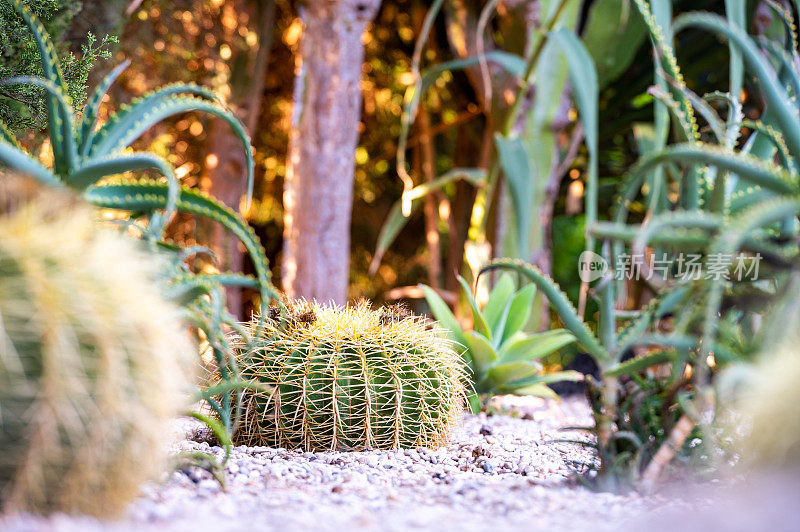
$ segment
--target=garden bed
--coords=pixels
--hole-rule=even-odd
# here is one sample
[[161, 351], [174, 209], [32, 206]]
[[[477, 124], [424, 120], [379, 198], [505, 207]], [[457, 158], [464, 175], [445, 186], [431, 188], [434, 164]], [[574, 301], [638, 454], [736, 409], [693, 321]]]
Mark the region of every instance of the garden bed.
[[[663, 498], [644, 498], [636, 494], [621, 496], [593, 492], [578, 485], [570, 469], [594, 460], [588, 448], [555, 440], [578, 437], [576, 432], [562, 432], [559, 427], [590, 424], [590, 413], [582, 398], [569, 398], [560, 403], [536, 398], [502, 397], [493, 405], [502, 415], [468, 415], [450, 445], [439, 450], [415, 449], [398, 451], [332, 452], [313, 453], [263, 447], [236, 447], [227, 467], [228, 484], [224, 492], [209, 474], [199, 469], [173, 473], [165, 483], [147, 485], [141, 498], [131, 506], [127, 518], [108, 526], [112, 529], [194, 530], [293, 529], [405, 529], [413, 527], [476, 530], [489, 526], [503, 528], [548, 529], [619, 520], [658, 507]], [[106, 528], [91, 520], [58, 516], [47, 520], [28, 518], [7, 520], [4, 529], [48, 527], [64, 530]], [[221, 456], [223, 450], [189, 440], [178, 445], [181, 450], [210, 450]]]

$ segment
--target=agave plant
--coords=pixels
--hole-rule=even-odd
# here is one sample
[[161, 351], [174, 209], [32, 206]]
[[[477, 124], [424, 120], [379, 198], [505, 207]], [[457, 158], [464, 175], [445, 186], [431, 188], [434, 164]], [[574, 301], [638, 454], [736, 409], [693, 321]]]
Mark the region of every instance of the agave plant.
[[[46, 96], [49, 138], [53, 153], [53, 168], [46, 167], [25, 150], [4, 124], [0, 123], [0, 164], [35, 178], [45, 184], [74, 189], [86, 200], [97, 207], [122, 210], [132, 214], [143, 234], [159, 252], [171, 253], [173, 267], [165, 276], [167, 293], [185, 306], [189, 320], [201, 330], [211, 346], [223, 379], [235, 381], [238, 372], [225, 336], [225, 326], [238, 327], [237, 320], [224, 309], [223, 285], [237, 285], [251, 287], [260, 291], [262, 305], [266, 308], [275, 294], [263, 248], [251, 227], [234, 211], [212, 198], [180, 185], [170, 164], [163, 158], [151, 152], [131, 151], [131, 144], [155, 124], [173, 115], [193, 111], [204, 112], [223, 119], [241, 141], [247, 169], [247, 199], [249, 203], [252, 188], [254, 163], [249, 139], [241, 123], [218, 99], [213, 92], [192, 84], [169, 85], [138, 98], [115, 113], [102, 125], [98, 124], [99, 107], [108, 89], [129, 63], [122, 63], [105, 77], [89, 98], [82, 114], [72, 107], [59, 60], [49, 36], [35, 14], [19, 0], [4, 0], [10, 3], [32, 32], [41, 56], [44, 78], [22, 77], [1, 80], [0, 84], [30, 84], [44, 89]], [[186, 258], [199, 253], [211, 254], [206, 248], [183, 249], [164, 240], [165, 226], [176, 211], [206, 217], [221, 224], [241, 241], [253, 262], [256, 277], [227, 272], [212, 274], [193, 274], [185, 263]], [[119, 174], [151, 168], [161, 173], [163, 180], [112, 181], [106, 178]], [[227, 395], [221, 404], [212, 401], [212, 405], [228, 430], [233, 426], [232, 401]], [[148, 215], [147, 223], [139, 222]]]
[[470, 364], [472, 384], [475, 394], [469, 397], [473, 412], [477, 413], [481, 407], [480, 396], [485, 398], [500, 394], [529, 395], [558, 398], [546, 384], [559, 381], [581, 379], [582, 374], [571, 371], [564, 371], [542, 374], [543, 367], [539, 360], [574, 342], [574, 336], [566, 330], [559, 329], [537, 334], [526, 333], [523, 328], [529, 320], [536, 290], [535, 285], [527, 285], [517, 291], [510, 275], [504, 274], [492, 290], [485, 305], [479, 307], [469, 286], [463, 278], [458, 277], [472, 310], [473, 329], [462, 328], [446, 304], [434, 290], [427, 286], [422, 286], [427, 301], [435, 318], [448, 330], [452, 340], [466, 347], [465, 356]]

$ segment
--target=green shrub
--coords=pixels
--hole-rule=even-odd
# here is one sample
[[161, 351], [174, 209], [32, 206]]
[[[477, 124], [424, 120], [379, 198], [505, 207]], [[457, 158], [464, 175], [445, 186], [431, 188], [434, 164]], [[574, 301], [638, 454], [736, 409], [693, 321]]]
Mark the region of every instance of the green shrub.
[[412, 448], [417, 446], [438, 447], [446, 443], [463, 410], [464, 394], [462, 361], [452, 342], [445, 338], [439, 328], [401, 310], [372, 311], [366, 303], [344, 308], [295, 301], [287, 318], [280, 318], [276, 307], [261, 333], [257, 335], [258, 319], [248, 326], [255, 339], [252, 347], [243, 349], [238, 358], [243, 378], [251, 382], [271, 386], [273, 391], [245, 390], [243, 422], [233, 437], [238, 444], [301, 447], [308, 451]]
[[[72, 99], [74, 106], [80, 110], [86, 100], [87, 80], [91, 70], [98, 60], [110, 57], [110, 45], [117, 41], [116, 37], [103, 36], [100, 40], [90, 32], [81, 46], [81, 55], [76, 55], [69, 50], [68, 34], [73, 20], [81, 8], [81, 0], [23, 0], [43, 23], [48, 33], [52, 36], [59, 54], [63, 59], [63, 67], [68, 96]], [[43, 72], [35, 40], [26, 25], [9, 5], [0, 3], [0, 71], [0, 80], [21, 76], [42, 76]], [[16, 131], [42, 128], [46, 123], [46, 104], [44, 91], [32, 86], [4, 87], [0, 93], [0, 119]]]
[[169, 420], [188, 408], [192, 369], [196, 358], [177, 307], [165, 302], [154, 279], [158, 266], [137, 242], [110, 231], [97, 230], [90, 210], [66, 193], [49, 190], [29, 193], [25, 199], [7, 175], [0, 183], [0, 211], [11, 210], [0, 218], [0, 450], [0, 502], [5, 510], [15, 511], [84, 513], [103, 517], [116, 516], [138, 494], [141, 483], [163, 472]]

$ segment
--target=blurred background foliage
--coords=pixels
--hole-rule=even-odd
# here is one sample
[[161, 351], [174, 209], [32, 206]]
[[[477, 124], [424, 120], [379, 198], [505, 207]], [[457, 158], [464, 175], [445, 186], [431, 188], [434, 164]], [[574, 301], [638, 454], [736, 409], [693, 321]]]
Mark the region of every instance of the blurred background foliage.
[[[75, 99], [113, 65], [126, 58], [132, 63], [111, 92], [105, 113], [154, 87], [173, 82], [194, 82], [216, 89], [235, 108], [251, 85], [253, 53], [261, 41], [269, 44], [263, 90], [251, 133], [256, 156], [256, 194], [247, 217], [263, 241], [277, 280], [282, 241], [282, 190], [291, 117], [295, 56], [302, 31], [296, 0], [276, 0], [268, 33], [263, 30], [263, 8], [270, 3], [259, 0], [30, 0], [64, 51], [71, 51]], [[455, 294], [475, 188], [466, 182], [451, 183], [436, 195], [434, 216], [439, 234], [439, 259], [426, 242], [425, 212], [416, 212], [384, 257], [374, 276], [368, 274], [381, 225], [403, 190], [395, 165], [404, 92], [414, 79], [411, 70], [412, 56], [430, 0], [385, 1], [363, 40], [366, 48], [362, 85], [364, 96], [357, 161], [352, 230], [350, 298], [365, 297], [381, 302], [413, 294], [418, 305], [420, 294], [408, 288], [427, 281]], [[600, 217], [609, 210], [617, 181], [638, 156], [632, 125], [653, 120], [652, 97], [646, 92], [653, 79], [652, 52], [641, 20], [628, 0], [577, 1], [577, 27], [599, 71]], [[475, 70], [445, 72], [426, 95], [424, 108], [410, 132], [407, 157], [415, 180], [421, 182], [426, 171], [437, 176], [455, 167], [486, 167], [493, 148], [491, 133], [503, 118], [505, 93], [496, 89], [492, 103], [487, 103]], [[163, 122], [136, 142], [170, 159], [183, 183], [209, 190], [216, 165], [214, 120], [190, 114]], [[577, 256], [583, 248], [583, 193], [587, 156], [582, 146], [571, 160], [552, 209], [553, 275], [575, 302], [578, 298]], [[459, 27], [473, 28], [485, 3], [475, 0], [447, 1], [443, 17], [437, 17], [421, 58], [422, 68], [464, 56], [473, 45]], [[690, 87], [698, 94], [726, 79], [727, 50], [705, 34], [689, 31], [680, 34], [676, 46]], [[487, 21], [488, 40], [500, 47], [522, 53], [519, 34], [526, 22], [535, 22], [541, 2], [509, 1], [499, 3], [496, 13]], [[578, 114], [569, 106], [553, 127], [557, 148], [566, 153]], [[27, 72], [35, 61], [5, 47], [0, 68]], [[675, 0], [674, 13], [698, 9], [722, 12], [724, 3], [710, 0]], [[195, 222], [188, 217], [173, 225], [174, 238], [195, 238]], [[35, 125], [41, 106], [32, 105], [33, 113], [10, 123], [23, 127]], [[9, 95], [0, 93], [3, 113], [22, 113]], [[4, 24], [1, 39], [21, 29]], [[105, 49], [115, 54], [114, 63], [102, 61]], [[92, 46], [86, 38], [89, 30], [100, 38]], [[104, 35], [119, 36], [119, 44], [101, 40]]]

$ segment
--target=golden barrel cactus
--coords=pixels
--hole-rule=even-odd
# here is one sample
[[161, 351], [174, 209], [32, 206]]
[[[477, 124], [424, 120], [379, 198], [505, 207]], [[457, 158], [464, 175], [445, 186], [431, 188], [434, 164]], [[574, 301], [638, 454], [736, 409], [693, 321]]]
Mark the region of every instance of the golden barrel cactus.
[[[301, 302], [290, 303], [288, 320], [279, 316], [277, 310], [265, 322], [249, 348], [240, 354], [239, 363], [244, 379], [273, 387], [271, 392], [249, 390], [244, 393], [245, 414], [234, 438], [236, 444], [299, 447], [308, 451], [335, 450], [394, 449], [420, 446], [439, 447], [447, 442], [462, 413], [464, 402], [464, 367], [461, 356], [436, 325], [397, 309], [374, 311], [365, 302], [348, 308]], [[256, 333], [258, 322], [257, 318], [249, 325], [251, 333]]]
[[9, 176], [0, 176], [0, 281], [0, 502], [5, 511], [84, 513], [104, 517], [117, 515], [137, 494], [141, 483], [163, 471], [168, 421], [186, 406], [196, 352], [181, 326], [177, 309], [163, 300], [153, 279], [156, 267], [151, 256], [139, 248], [140, 244], [115, 232], [96, 228], [91, 211], [64, 192], [8, 187]]

